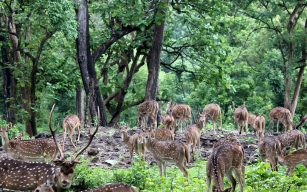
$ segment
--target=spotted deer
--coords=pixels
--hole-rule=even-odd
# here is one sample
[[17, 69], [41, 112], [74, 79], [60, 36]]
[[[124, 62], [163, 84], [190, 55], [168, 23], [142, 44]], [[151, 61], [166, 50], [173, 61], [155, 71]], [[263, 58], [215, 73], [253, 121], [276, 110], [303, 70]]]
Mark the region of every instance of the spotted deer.
[[248, 114], [248, 125], [250, 125], [253, 129], [254, 127], [255, 120], [257, 116], [255, 114], [249, 113]]
[[128, 126], [123, 126], [121, 130], [122, 138], [123, 142], [127, 145], [130, 153], [130, 162], [132, 162], [133, 158], [133, 153], [135, 152], [142, 155], [142, 159], [145, 160], [146, 149], [142, 141], [143, 141], [143, 134], [145, 133], [136, 133], [130, 136], [128, 133]]
[[287, 174], [288, 176], [291, 175], [294, 169], [297, 165], [302, 163], [307, 169], [307, 149], [301, 149], [296, 151], [286, 156], [278, 156], [278, 160], [280, 164], [287, 166], [288, 170], [287, 169]]
[[174, 118], [172, 117], [174, 116], [168, 115], [167, 114], [162, 117], [162, 122], [165, 129], [168, 129], [174, 132], [175, 133], [177, 129], [176, 122]]
[[38, 187], [42, 185], [49, 180], [52, 184], [54, 188], [58, 190], [62, 189], [66, 189], [70, 188], [74, 174], [74, 170], [77, 163], [79, 163], [78, 158], [89, 146], [98, 130], [98, 122], [95, 130], [93, 134], [91, 134], [88, 142], [86, 146], [81, 149], [71, 160], [64, 160], [64, 154], [61, 149], [60, 145], [56, 142], [55, 131], [51, 125], [52, 113], [55, 107], [53, 106], [49, 116], [49, 127], [54, 141], [60, 154], [60, 158], [53, 161], [53, 164], [51, 164], [40, 162], [26, 162], [18, 160], [10, 159], [5, 158], [0, 160], [0, 189], [16, 190], [21, 191], [34, 190]]
[[75, 145], [73, 137], [75, 132], [76, 127], [78, 131], [78, 136], [77, 140], [79, 143], [80, 137], [80, 129], [81, 123], [79, 117], [76, 115], [68, 115], [68, 116], [64, 118], [63, 123], [63, 140], [62, 147], [64, 152], [65, 148], [64, 150], [65, 144], [65, 142], [67, 134], [67, 129], [69, 129], [69, 135], [70, 141], [74, 148], [76, 149], [76, 145]]
[[269, 114], [270, 118], [270, 127], [274, 126], [274, 123], [277, 119], [277, 132], [279, 132], [279, 122], [281, 122], [286, 130], [288, 131], [293, 129], [293, 124], [291, 112], [287, 109], [283, 107], [276, 107], [272, 109]]
[[204, 113], [200, 114], [200, 120], [204, 122], [204, 128], [206, 128], [206, 125], [210, 119], [212, 121], [213, 125], [214, 132], [216, 132], [215, 129], [216, 128], [215, 125], [216, 122], [219, 121], [219, 127], [221, 130], [222, 126], [222, 115], [220, 106], [218, 104], [212, 103], [213, 104], [209, 104], [204, 107], [203, 112]]
[[169, 102], [168, 105], [167, 109], [167, 113], [170, 115], [172, 115], [175, 120], [175, 122], [178, 118], [180, 125], [181, 132], [183, 130], [182, 127], [185, 120], [185, 119], [189, 119], [190, 125], [192, 125], [192, 120], [191, 107], [189, 105], [185, 104], [176, 104], [172, 102]]
[[83, 192], [137, 192], [137, 190], [133, 187], [130, 186], [126, 184], [120, 183], [115, 183], [111, 184], [108, 184], [101, 188], [93, 189], [82, 191]]
[[157, 101], [153, 100], [147, 100], [149, 101], [145, 101], [138, 106], [139, 115], [138, 120], [138, 127], [143, 128], [147, 127], [148, 121], [150, 121], [153, 125], [148, 126], [152, 128], [157, 128], [157, 119], [159, 108], [159, 104]]
[[33, 192], [54, 192], [53, 185], [48, 179], [47, 181], [36, 188]]
[[162, 128], [158, 129], [151, 131], [152, 136], [156, 139], [159, 140], [165, 141], [170, 140], [174, 140], [175, 136], [173, 131], [172, 133], [172, 131], [168, 129], [167, 129]]
[[278, 156], [282, 155], [281, 144], [277, 136], [266, 136], [262, 138], [261, 137], [258, 144], [259, 152], [261, 159], [264, 160], [264, 158], [267, 158], [270, 163], [270, 164], [272, 171], [278, 171], [277, 163], [278, 161]]
[[253, 127], [254, 127], [256, 134], [256, 135], [258, 139], [262, 137], [262, 138], [264, 137], [265, 129], [265, 117], [261, 115], [257, 115], [254, 121]]
[[8, 135], [8, 133], [11, 127], [7, 126], [6, 128], [2, 128], [2, 136], [4, 149], [8, 156], [8, 157], [21, 160], [38, 161], [45, 161], [56, 160], [58, 154], [56, 149], [56, 145], [52, 139], [43, 139], [23, 140], [19, 137], [16, 138], [12, 140], [9, 140]]
[[194, 154], [196, 146], [198, 147], [198, 151], [200, 151], [200, 144], [201, 130], [203, 127], [203, 122], [201, 121], [197, 121], [196, 124], [194, 124], [188, 127], [185, 131], [185, 137], [186, 141], [189, 146], [191, 145], [193, 160], [194, 158]]
[[184, 143], [177, 141], [160, 141], [154, 138], [149, 135], [146, 135], [144, 141], [147, 149], [151, 152], [159, 167], [161, 176], [166, 176], [166, 161], [175, 161], [176, 164], [183, 173], [185, 177], [188, 177], [188, 172], [186, 168], [186, 163], [190, 162], [190, 154], [188, 146]]
[[212, 154], [209, 157], [207, 164], [206, 174], [207, 176], [207, 192], [211, 191], [211, 182], [213, 176], [213, 187], [212, 192], [224, 192], [224, 185], [223, 179], [225, 175], [227, 176], [232, 185], [231, 189], [226, 189], [225, 191], [235, 191], [236, 185], [237, 182], [232, 174], [233, 171], [236, 177], [239, 182], [240, 186], [240, 191], [243, 192], [244, 184], [244, 175], [245, 169], [243, 163], [244, 156], [244, 152], [243, 148], [239, 143], [235, 142], [221, 142], [213, 148]]
[[300, 147], [305, 148], [306, 146], [305, 134], [298, 130], [292, 130], [287, 132], [286, 132], [280, 135], [278, 135], [278, 138], [281, 144], [281, 148], [284, 154], [286, 148], [290, 148], [293, 147], [297, 149]]
[[237, 108], [236, 108], [234, 112], [234, 119], [238, 127], [239, 133], [240, 135], [244, 129], [245, 133], [247, 131], [248, 121], [248, 112], [245, 106], [241, 106]]

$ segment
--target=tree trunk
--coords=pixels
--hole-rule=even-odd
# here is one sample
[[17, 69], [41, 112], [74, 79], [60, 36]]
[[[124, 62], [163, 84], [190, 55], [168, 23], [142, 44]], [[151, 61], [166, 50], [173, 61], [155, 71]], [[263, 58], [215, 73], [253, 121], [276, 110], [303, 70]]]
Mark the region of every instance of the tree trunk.
[[76, 104], [77, 114], [80, 119], [81, 123], [81, 126], [84, 127], [85, 113], [85, 92], [83, 88], [79, 85], [78, 86], [76, 92]]
[[[306, 65], [306, 59], [307, 55], [306, 50], [306, 37], [302, 42], [302, 46], [301, 51], [302, 57], [301, 61], [302, 65], [299, 70], [297, 77], [296, 85], [295, 87], [294, 94], [292, 99], [290, 111], [292, 115], [293, 118], [295, 113], [295, 112], [299, 95], [301, 87], [302, 81], [303, 83], [304, 72]], [[307, 20], [305, 20], [305, 29], [307, 29]]]
[[79, 9], [77, 12], [77, 17], [79, 24], [79, 35], [77, 41], [78, 61], [80, 69], [85, 90], [90, 102], [88, 103], [90, 108], [90, 112], [93, 120], [94, 116], [91, 101], [95, 102], [96, 106], [98, 106], [100, 111], [100, 120], [101, 120], [100, 124], [103, 126], [107, 125], [106, 112], [104, 102], [99, 89], [98, 80], [96, 74], [95, 68], [92, 57], [90, 47], [89, 23], [89, 19], [88, 8], [87, 0], [81, 0], [80, 3]]
[[145, 96], [145, 100], [155, 100], [157, 96], [158, 86], [158, 82], [160, 67], [160, 57], [162, 49], [162, 46], [164, 35], [165, 18], [166, 10], [165, 10], [161, 7], [163, 3], [168, 3], [162, 1], [157, 9], [158, 9], [157, 13], [158, 17], [161, 16], [163, 17], [163, 20], [158, 23], [156, 20], [156, 24], [154, 26], [154, 30], [153, 41], [152, 46], [150, 50], [149, 55], [147, 66], [148, 70], [148, 76], [146, 90]]
[[291, 84], [292, 80], [291, 76], [291, 72], [293, 64], [294, 54], [294, 48], [295, 46], [293, 42], [293, 38], [292, 35], [295, 28], [297, 24], [297, 22], [305, 7], [306, 6], [304, 2], [302, 1], [299, 1], [290, 15], [290, 17], [288, 21], [287, 28], [289, 39], [287, 43], [288, 51], [288, 64], [286, 65], [285, 72], [285, 90], [284, 107], [288, 108], [290, 111], [292, 107], [290, 96], [291, 98]]

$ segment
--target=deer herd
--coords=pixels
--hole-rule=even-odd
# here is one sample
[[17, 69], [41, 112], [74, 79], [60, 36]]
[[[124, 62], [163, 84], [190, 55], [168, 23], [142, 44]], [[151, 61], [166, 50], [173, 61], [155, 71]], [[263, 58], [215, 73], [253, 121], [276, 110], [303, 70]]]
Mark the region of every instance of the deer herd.
[[[49, 117], [49, 127], [52, 138], [45, 138], [29, 140], [24, 140], [20, 137], [9, 140], [8, 133], [12, 126], [2, 127], [1, 132], [3, 148], [8, 157], [0, 159], [0, 191], [5, 190], [45, 192], [71, 188], [75, 168], [78, 163], [79, 156], [89, 147], [98, 130], [98, 122], [93, 133], [89, 135], [87, 144], [72, 157], [68, 160], [64, 155], [66, 134], [68, 128], [70, 142], [76, 151], [76, 145], [74, 139], [75, 129], [78, 130], [77, 142], [80, 138], [80, 121], [77, 115], [68, 115], [63, 122], [63, 140], [61, 146], [57, 141], [55, 134], [56, 130], [52, 128], [53, 105]], [[195, 151], [200, 152], [201, 146], [200, 137], [208, 122], [212, 122], [214, 135], [217, 129], [222, 130], [222, 112], [220, 106], [214, 103], [205, 106], [202, 113], [198, 113], [199, 119], [192, 125], [192, 111], [190, 105], [182, 104], [168, 103], [166, 113], [162, 118], [162, 126], [158, 128], [157, 120], [160, 104], [153, 99], [140, 104], [138, 108], [139, 113], [137, 124], [138, 130], [133, 134], [129, 134], [129, 126], [121, 126], [121, 134], [123, 142], [127, 145], [130, 153], [130, 161], [132, 163], [134, 152], [141, 155], [143, 160], [146, 160], [145, 155], [148, 150], [158, 164], [161, 176], [166, 176], [166, 162], [173, 161], [185, 177], [190, 177], [186, 165], [195, 160]], [[288, 168], [287, 175], [291, 175], [298, 164], [304, 164], [307, 168], [307, 150], [305, 146], [306, 139], [304, 134], [297, 129], [307, 121], [306, 115], [295, 128], [292, 115], [288, 109], [281, 107], [273, 108], [269, 114], [271, 128], [277, 120], [277, 133], [279, 129], [279, 121], [284, 125], [285, 132], [278, 135], [265, 135], [265, 125], [266, 121], [264, 115], [249, 113], [245, 104], [235, 109], [233, 115], [234, 121], [237, 125], [239, 135], [248, 131], [248, 124], [252, 127], [258, 140], [258, 148], [261, 159], [268, 159], [273, 171], [278, 171], [278, 162]], [[220, 192], [225, 191], [234, 191], [238, 180], [240, 192], [244, 190], [244, 149], [237, 136], [230, 136], [217, 141], [213, 146], [211, 154], [208, 159], [206, 171], [207, 175], [207, 191]], [[128, 185], [119, 183], [115, 183], [96, 189], [86, 191], [107, 192], [135, 192], [136, 190]], [[229, 179], [232, 188], [224, 189], [224, 175]], [[178, 134], [184, 135], [184, 139], [178, 139]], [[186, 126], [184, 130], [184, 121]]]

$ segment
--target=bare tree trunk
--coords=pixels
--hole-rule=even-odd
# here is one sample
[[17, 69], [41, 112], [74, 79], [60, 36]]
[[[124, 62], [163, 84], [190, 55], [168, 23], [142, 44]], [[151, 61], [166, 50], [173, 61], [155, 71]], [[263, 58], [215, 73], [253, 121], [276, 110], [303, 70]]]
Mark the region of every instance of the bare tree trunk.
[[[292, 99], [290, 111], [292, 115], [293, 118], [294, 116], [297, 104], [300, 91], [302, 82], [303, 82], [304, 72], [306, 65], [306, 59], [307, 55], [306, 50], [306, 37], [302, 42], [302, 47], [301, 49], [302, 57], [301, 61], [302, 65], [299, 70], [297, 77], [296, 85], [295, 87], [294, 94]], [[307, 29], [307, 20], [305, 20], [305, 29]]]
[[81, 123], [81, 126], [84, 127], [85, 113], [85, 92], [83, 88], [79, 85], [78, 86], [76, 92], [76, 104], [77, 114], [80, 119]]
[[288, 21], [287, 28], [288, 34], [290, 38], [288, 40], [288, 64], [286, 65], [285, 72], [285, 91], [284, 106], [290, 110], [291, 110], [292, 106], [291, 105], [291, 98], [290, 100], [291, 94], [291, 84], [292, 80], [291, 76], [291, 72], [293, 64], [294, 54], [294, 48], [295, 46], [291, 37], [294, 30], [296, 26], [298, 20], [304, 9], [306, 5], [303, 1], [299, 1], [290, 15], [290, 17]]
[[145, 96], [145, 100], [151, 100], [151, 99], [155, 100], [157, 96], [158, 86], [158, 82], [160, 67], [160, 56], [161, 54], [164, 35], [165, 18], [166, 10], [162, 9], [162, 4], [167, 2], [162, 1], [158, 7], [157, 15], [161, 17], [161, 15], [164, 19], [158, 23], [157, 22], [154, 26], [154, 33], [152, 46], [149, 53], [148, 64], [147, 62], [148, 72], [148, 76], [146, 90]]

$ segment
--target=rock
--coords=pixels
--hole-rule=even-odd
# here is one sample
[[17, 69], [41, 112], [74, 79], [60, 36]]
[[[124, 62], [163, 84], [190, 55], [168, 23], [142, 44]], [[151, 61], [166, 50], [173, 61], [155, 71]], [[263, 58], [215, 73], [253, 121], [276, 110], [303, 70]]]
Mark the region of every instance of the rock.
[[90, 148], [88, 151], [88, 155], [91, 156], [96, 156], [99, 152], [100, 151], [96, 148]]
[[111, 166], [113, 166], [119, 162], [117, 160], [113, 160], [109, 159], [110, 160], [105, 160], [105, 163]]

